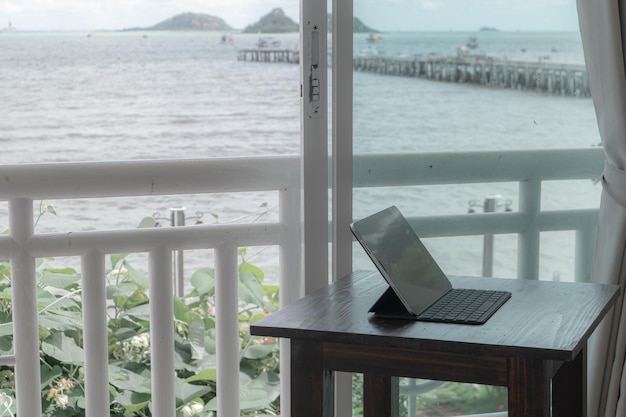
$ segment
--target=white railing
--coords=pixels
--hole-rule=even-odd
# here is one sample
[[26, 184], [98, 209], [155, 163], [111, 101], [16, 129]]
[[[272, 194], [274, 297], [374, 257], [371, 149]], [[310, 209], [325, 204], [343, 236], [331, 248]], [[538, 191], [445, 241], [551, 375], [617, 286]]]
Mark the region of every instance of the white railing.
[[[9, 202], [9, 219], [10, 235], [0, 237], [0, 258], [11, 259], [13, 295], [14, 356], [0, 357], [1, 364], [15, 365], [17, 416], [41, 416], [40, 368], [35, 258], [56, 256], [81, 256], [83, 299], [84, 341], [86, 416], [109, 416], [109, 392], [105, 279], [105, 253], [147, 252], [149, 257], [152, 358], [152, 410], [155, 417], [175, 416], [174, 340], [172, 266], [172, 253], [178, 250], [215, 249], [216, 295], [216, 342], [218, 398], [217, 405], [220, 416], [239, 417], [239, 343], [237, 249], [242, 246], [280, 245], [280, 303], [285, 304], [299, 298], [301, 293], [300, 230], [300, 176], [299, 157], [285, 157], [194, 160], [26, 165], [1, 167], [0, 199]], [[42, 200], [215, 193], [217, 192], [279, 191], [279, 221], [272, 223], [263, 223], [104, 231], [69, 231], [65, 233], [40, 234], [34, 233], [33, 200]], [[288, 355], [283, 355], [281, 366], [284, 375], [289, 375]], [[289, 383], [289, 377], [283, 377], [283, 386]]]
[[[171, 417], [175, 412], [173, 349], [172, 276], [172, 251], [207, 248], [215, 249], [218, 407], [220, 417], [239, 417], [239, 357], [237, 281], [237, 248], [241, 246], [280, 245], [280, 283], [281, 303], [285, 304], [299, 298], [302, 290], [300, 252], [300, 161], [298, 156], [282, 157], [196, 160], [25, 165], [0, 167], [0, 200], [9, 202], [9, 236], [0, 236], [0, 258], [12, 259], [15, 356], [0, 357], [0, 364], [15, 364], [18, 416], [41, 416], [35, 258], [53, 256], [81, 256], [82, 274], [85, 331], [84, 335], [86, 407], [87, 417], [108, 415], [109, 399], [106, 341], [104, 264], [105, 254], [128, 252], [147, 252], [149, 257], [152, 340], [158, 340], [152, 350], [152, 410], [155, 417]], [[597, 209], [584, 209], [541, 212], [540, 206], [542, 181], [598, 178], [602, 170], [603, 154], [601, 149], [567, 150], [395, 155], [361, 155], [354, 158], [354, 187], [373, 187], [508, 182], [519, 182], [520, 202], [518, 212], [410, 218], [425, 237], [514, 233], [519, 235], [518, 275], [533, 279], [537, 278], [540, 231], [575, 230], [577, 235], [577, 280], [588, 279]], [[42, 200], [262, 191], [279, 191], [279, 222], [147, 229], [86, 231], [45, 234], [35, 234], [33, 223], [33, 200]], [[288, 392], [289, 368], [286, 342], [281, 341], [281, 385], [283, 394]], [[289, 395], [281, 396], [282, 407], [289, 410]]]
[[505, 213], [477, 213], [469, 215], [427, 216], [409, 218], [410, 222], [423, 237], [443, 237], [494, 234], [518, 234], [518, 277], [525, 279], [538, 279], [540, 251], [539, 239], [541, 232], [570, 230], [576, 232], [576, 281], [588, 281], [594, 249], [597, 208], [541, 211], [542, 184], [547, 181], [589, 180], [601, 178], [604, 161], [604, 154], [601, 148], [584, 149], [554, 149], [550, 150], [473, 152], [371, 155], [362, 155], [354, 157], [354, 187], [359, 188], [424, 185], [467, 184], [510, 182], [518, 183], [519, 210]]

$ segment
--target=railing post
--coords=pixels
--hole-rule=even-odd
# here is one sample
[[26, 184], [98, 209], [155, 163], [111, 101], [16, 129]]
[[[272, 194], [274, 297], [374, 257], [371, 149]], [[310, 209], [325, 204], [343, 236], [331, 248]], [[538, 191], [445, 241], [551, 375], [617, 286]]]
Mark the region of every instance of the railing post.
[[[493, 277], [493, 266], [494, 244], [494, 234], [484, 234], [483, 251], [483, 255], [482, 276], [487, 277]], [[483, 208], [484, 213], [491, 213], [496, 211], [497, 198], [500, 196], [495, 195], [493, 196], [487, 196], [484, 201]]]
[[164, 247], [156, 247], [149, 253], [150, 301], [150, 333], [152, 396], [152, 408], [154, 417], [170, 417], [176, 414], [174, 347], [174, 327], [173, 294], [171, 282], [172, 260], [171, 251]]
[[590, 282], [591, 278], [593, 259], [595, 250], [596, 234], [596, 221], [591, 224], [586, 224], [580, 229], [576, 231], [575, 238], [575, 282]]
[[35, 258], [30, 255], [25, 248], [27, 241], [33, 237], [34, 232], [32, 200], [21, 198], [9, 201], [9, 221], [10, 233], [19, 249], [11, 260], [12, 290], [15, 296], [12, 301], [15, 362], [15, 382], [17, 402], [17, 416], [41, 417], [41, 404], [39, 339], [37, 297], [37, 290]]
[[105, 259], [104, 254], [97, 250], [91, 250], [81, 258], [82, 291], [83, 309], [83, 320], [84, 326], [83, 337], [85, 368], [85, 390], [86, 416], [90, 417], [97, 416], [110, 416], [108, 365], [108, 345], [106, 291], [105, 270]]
[[[279, 220], [282, 226], [283, 233], [280, 239], [279, 257], [280, 269], [279, 283], [280, 293], [280, 302], [281, 308], [301, 298], [304, 286], [303, 282], [301, 237], [300, 228], [300, 194], [298, 186], [279, 191]], [[279, 343], [280, 359], [281, 413], [283, 417], [291, 417], [291, 362], [290, 343], [289, 339], [280, 339]]]
[[[183, 297], [185, 292], [184, 267], [184, 252], [181, 250], [176, 250], [172, 252], [173, 265], [174, 281], [175, 295], [178, 297]], [[170, 208], [171, 218], [171, 225], [174, 227], [181, 226], [185, 226], [185, 207], [179, 207], [177, 208]]]
[[240, 345], [239, 338], [238, 301], [239, 303], [238, 292], [237, 250], [235, 245], [223, 244], [215, 249], [215, 298], [216, 320], [216, 357], [218, 366], [217, 373], [217, 412], [220, 417], [240, 417], [239, 363]]
[[537, 223], [537, 219], [540, 213], [541, 201], [541, 179], [534, 178], [519, 182], [520, 213], [525, 216], [525, 230], [518, 234], [518, 270], [517, 274], [519, 279], [537, 280], [539, 277], [539, 259], [540, 231]]

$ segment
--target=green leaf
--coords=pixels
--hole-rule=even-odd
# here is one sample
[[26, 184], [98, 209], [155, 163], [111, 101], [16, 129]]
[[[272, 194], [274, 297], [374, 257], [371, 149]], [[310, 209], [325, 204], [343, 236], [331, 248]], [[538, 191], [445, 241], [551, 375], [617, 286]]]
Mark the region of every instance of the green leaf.
[[207, 368], [186, 379], [186, 382], [209, 381], [216, 381], [216, 368]]
[[[242, 388], [240, 391], [240, 407], [242, 411], [244, 410], [261, 409], [270, 405], [271, 403], [266, 392], [258, 389], [250, 389]], [[217, 411], [217, 396], [208, 402], [204, 409], [206, 411]]]
[[208, 333], [205, 337], [204, 342], [206, 352], [213, 354], [215, 354], [216, 350], [215, 331], [214, 327], [213, 329], [210, 329]]
[[174, 315], [175, 319], [180, 321], [187, 322], [186, 319], [186, 315], [189, 311], [189, 307], [182, 301], [177, 297], [174, 297]]
[[176, 378], [175, 390], [177, 399], [183, 404], [188, 403], [195, 399], [199, 399], [203, 395], [209, 392], [211, 388], [204, 386], [187, 383], [184, 379]]
[[148, 406], [151, 399], [151, 395], [146, 393], [141, 393], [125, 390], [115, 395], [115, 401], [120, 404], [123, 405], [126, 410], [130, 412], [137, 412]]
[[62, 375], [62, 370], [59, 365], [55, 365], [51, 368], [41, 366], [41, 390], [45, 389], [51, 385], [55, 379]]
[[192, 359], [202, 359], [205, 353], [204, 340], [205, 329], [204, 325], [204, 321], [199, 317], [192, 321], [189, 327], [189, 332], [188, 337], [191, 347]]
[[138, 225], [137, 228], [151, 228], [155, 227], [157, 223], [155, 219], [153, 217], [149, 216], [143, 218]]
[[251, 389], [259, 389], [264, 391], [267, 393], [269, 401], [272, 402], [280, 396], [280, 379], [277, 373], [264, 371], [263, 372], [245, 384], [246, 388]]
[[267, 393], [265, 391], [257, 389], [242, 389], [240, 393], [240, 406], [241, 410], [258, 409], [264, 408], [270, 405], [271, 401], [269, 401]]
[[109, 380], [110, 384], [121, 390], [128, 390], [139, 393], [150, 394], [151, 392], [151, 381], [150, 379], [126, 369], [124, 369], [114, 365], [109, 365]]
[[240, 272], [239, 279], [239, 298], [246, 303], [258, 306], [263, 307], [265, 303], [263, 299], [263, 287], [254, 274], [248, 271]]
[[204, 322], [205, 328], [208, 329], [215, 329], [215, 319], [211, 317], [205, 317]]
[[125, 253], [127, 254], [111, 254], [110, 256], [110, 260], [112, 267], [112, 269], [116, 269], [117, 268], [117, 264], [128, 256], [129, 254]]
[[253, 315], [249, 318], [249, 323], [252, 324], [253, 324], [262, 319], [268, 316], [264, 313], [258, 313]]
[[69, 297], [60, 296], [44, 289], [38, 286], [37, 289], [37, 301], [40, 306], [40, 310], [47, 307], [53, 303], [55, 308], [67, 308], [78, 307], [77, 303]]
[[38, 329], [39, 339], [42, 340], [43, 340], [50, 336], [52, 333], [49, 328], [45, 327], [40, 324], [39, 323]]
[[41, 213], [41, 214], [48, 213], [52, 214], [53, 215], [57, 215], [57, 213], [55, 209], [52, 205], [46, 204], [42, 204], [40, 209]]
[[127, 340], [133, 338], [131, 337], [136, 336], [139, 334], [137, 330], [130, 328], [124, 327], [122, 327], [115, 331], [115, 337], [121, 341]]
[[133, 307], [126, 310], [126, 314], [137, 318], [141, 320], [149, 321], [150, 313], [150, 304], [146, 303], [148, 304], [144, 304]]
[[81, 313], [63, 310], [56, 310], [51, 312], [40, 315], [39, 320], [39, 324], [49, 330], [67, 331], [70, 330], [83, 330], [83, 323]]
[[193, 273], [190, 279], [190, 283], [197, 291], [200, 297], [207, 295], [212, 295], [214, 289], [215, 283], [214, 274], [214, 270], [210, 268], [201, 268]]
[[42, 351], [46, 354], [66, 364], [81, 365], [84, 363], [84, 356], [83, 349], [76, 345], [75, 340], [62, 333], [54, 333], [42, 342]]
[[66, 268], [62, 269], [46, 269], [42, 271], [39, 280], [44, 284], [57, 288], [66, 289], [71, 287], [75, 287], [80, 281], [81, 276], [72, 268]]
[[275, 308], [277, 308], [279, 304], [280, 300], [279, 295], [279, 287], [276, 285], [265, 285], [263, 286], [264, 290], [264, 293], [267, 298], [274, 307]]
[[13, 353], [13, 342], [11, 337], [1, 337], [0, 340], [0, 355], [9, 355]]
[[5, 323], [1, 323], [0, 326], [0, 337], [11, 336], [13, 335], [13, 324], [12, 322], [9, 322]]
[[245, 272], [249, 272], [255, 275], [255, 276], [260, 283], [262, 283], [264, 279], [264, 272], [258, 267], [247, 262], [243, 262], [239, 267], [239, 271], [240, 273]]
[[106, 291], [107, 299], [113, 299], [119, 296], [126, 298], [130, 297], [138, 289], [136, 284], [129, 282], [122, 282], [115, 285], [110, 285], [106, 287]]
[[130, 279], [138, 286], [143, 289], [149, 289], [149, 281], [146, 275], [138, 271], [131, 266], [128, 262], [124, 261], [124, 265], [128, 272]]
[[261, 359], [269, 356], [273, 353], [277, 346], [273, 344], [268, 344], [262, 343], [264, 344], [251, 344], [244, 352], [244, 357], [248, 359], [256, 360], [257, 359]]

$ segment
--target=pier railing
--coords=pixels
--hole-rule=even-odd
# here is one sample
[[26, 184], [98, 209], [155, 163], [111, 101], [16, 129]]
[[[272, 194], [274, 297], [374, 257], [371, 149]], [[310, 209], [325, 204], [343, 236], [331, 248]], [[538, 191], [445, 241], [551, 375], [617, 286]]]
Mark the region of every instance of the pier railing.
[[543, 61], [510, 60], [506, 59], [480, 56], [440, 56], [434, 55], [414, 57], [368, 55], [363, 57], [358, 55], [353, 58], [354, 69], [358, 71], [371, 72], [386, 75], [403, 76], [458, 83], [468, 83], [493, 87], [537, 91], [554, 94], [589, 97], [590, 93], [585, 65], [581, 65]]
[[264, 62], [279, 62], [297, 64], [299, 63], [299, 56], [300, 52], [299, 50], [285, 49], [262, 49], [259, 48], [255, 49], [242, 49], [238, 51], [238, 60], [241, 61]]
[[[0, 166], [0, 200], [8, 202], [10, 235], [0, 236], [0, 258], [11, 260], [13, 289], [14, 355], [0, 357], [0, 365], [15, 365], [18, 416], [41, 417], [41, 405], [37, 295], [36, 258], [55, 256], [79, 256], [82, 260], [85, 369], [86, 413], [87, 417], [107, 415], [110, 406], [106, 343], [105, 253], [147, 252], [149, 259], [152, 340], [160, 340], [152, 347], [152, 410], [155, 417], [175, 416], [173, 295], [172, 274], [172, 253], [178, 250], [197, 249], [214, 249], [216, 262], [217, 396], [220, 417], [239, 417], [239, 338], [237, 284], [237, 248], [241, 246], [276, 245], [280, 246], [280, 283], [281, 303], [287, 303], [301, 296], [300, 229], [300, 160], [298, 156], [282, 157], [162, 161], [26, 165]], [[541, 232], [556, 230], [574, 230], [576, 234], [576, 280], [588, 280], [593, 247], [597, 209], [541, 211], [541, 188], [544, 181], [598, 178], [602, 171], [603, 151], [597, 149], [384, 155], [355, 155], [354, 187], [394, 187], [421, 185], [515, 182], [519, 184], [519, 212], [410, 218], [425, 237], [476, 235], [510, 233], [519, 235], [518, 273], [521, 278], [536, 279], [538, 274], [539, 236]], [[41, 234], [34, 231], [33, 201], [42, 200], [248, 192], [249, 191], [274, 191], [279, 193], [279, 222], [146, 229], [77, 231]], [[281, 341], [281, 405], [288, 411], [289, 397], [289, 368], [286, 342]], [[402, 390], [410, 396], [413, 390], [409, 387]]]
[[[357, 55], [352, 58], [354, 71], [369, 72], [391, 76], [401, 76], [448, 82], [472, 84], [498, 88], [526, 90], [559, 95], [582, 97], [590, 97], [590, 90], [585, 66], [583, 64], [561, 63], [544, 60], [537, 61], [499, 58], [483, 56], [444, 56], [434, 55], [410, 57], [406, 56], [364, 55]], [[238, 51], [238, 60], [256, 62], [299, 63], [299, 51], [278, 49], [243, 49]]]

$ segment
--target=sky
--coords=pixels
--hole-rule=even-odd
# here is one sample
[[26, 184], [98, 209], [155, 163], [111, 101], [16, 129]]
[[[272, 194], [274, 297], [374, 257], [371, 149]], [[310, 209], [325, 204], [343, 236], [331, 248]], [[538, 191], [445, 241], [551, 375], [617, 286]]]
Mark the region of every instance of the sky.
[[[10, 23], [19, 30], [115, 30], [132, 27], [148, 27], [182, 12], [204, 13], [222, 18], [232, 27], [240, 29], [256, 21], [274, 8], [282, 8], [288, 16], [297, 21], [299, 17], [299, 0], [69, 0], [0, 0], [0, 30]], [[501, 30], [562, 31], [578, 30], [575, 0], [353, 0], [355, 16], [368, 26], [380, 31], [460, 30], [471, 31], [484, 26], [494, 27]]]

